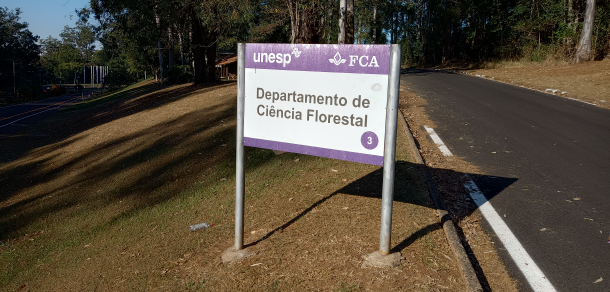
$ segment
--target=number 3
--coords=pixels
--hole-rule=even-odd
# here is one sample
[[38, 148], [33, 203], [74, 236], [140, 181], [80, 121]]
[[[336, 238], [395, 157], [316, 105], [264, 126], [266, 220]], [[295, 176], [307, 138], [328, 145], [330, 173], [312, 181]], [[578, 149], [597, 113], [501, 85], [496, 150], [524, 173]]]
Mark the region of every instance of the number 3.
[[372, 137], [368, 137], [368, 143], [366, 144], [372, 144]]

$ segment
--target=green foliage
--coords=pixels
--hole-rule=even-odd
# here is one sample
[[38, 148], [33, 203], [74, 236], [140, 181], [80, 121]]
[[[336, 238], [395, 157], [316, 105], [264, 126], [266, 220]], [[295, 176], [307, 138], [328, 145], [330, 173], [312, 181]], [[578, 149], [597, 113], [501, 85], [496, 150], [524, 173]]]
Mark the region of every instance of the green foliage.
[[[34, 77], [35, 66], [39, 59], [40, 48], [36, 43], [39, 37], [32, 34], [28, 29], [28, 24], [20, 22], [21, 9], [10, 10], [0, 7], [0, 88], [6, 88], [10, 87], [12, 93], [13, 81], [21, 82], [21, 80], [30, 79]], [[15, 71], [15, 77], [12, 75]]]
[[185, 83], [192, 82], [193, 78], [192, 69], [188, 66], [176, 65], [178, 66], [173, 66], [168, 72], [167, 79], [168, 77], [168, 82], [171, 84], [183, 84]]
[[96, 40], [95, 32], [95, 28], [80, 20], [75, 27], [65, 26], [60, 35], [61, 41], [50, 36], [46, 39], [40, 41], [42, 48], [43, 54], [41, 58], [41, 64], [48, 72], [52, 72], [55, 76], [65, 82], [76, 83], [77, 78], [81, 73], [84, 66], [89, 66], [93, 64], [100, 65], [105, 64], [94, 59], [96, 54], [94, 52], [95, 46], [93, 45]]
[[[356, 2], [357, 42], [362, 43], [372, 43], [373, 27], [380, 25], [388, 41], [403, 44], [403, 62], [412, 65], [426, 65], [437, 64], [451, 60], [466, 61], [476, 63], [496, 59], [522, 59], [540, 61], [550, 58], [571, 59], [580, 36], [585, 7], [585, 0], [562, 1], [556, 0], [542, 0], [538, 1], [522, 0], [501, 1], [483, 0], [450, 1], [428, 0], [400, 2], [364, 0]], [[610, 0], [597, 1], [597, 10], [594, 29], [593, 48], [598, 60], [610, 54]], [[372, 10], [376, 7], [378, 20], [373, 21]]]
[[41, 96], [42, 92], [41, 86], [37, 85], [23, 85], [25, 86], [21, 86], [16, 90], [17, 94], [17, 98], [21, 99], [25, 101], [31, 101]]
[[116, 58], [112, 58], [108, 63], [109, 68], [112, 68], [109, 73], [104, 79], [105, 85], [112, 89], [131, 84], [137, 82], [137, 77], [129, 72], [129, 65], [123, 55]]

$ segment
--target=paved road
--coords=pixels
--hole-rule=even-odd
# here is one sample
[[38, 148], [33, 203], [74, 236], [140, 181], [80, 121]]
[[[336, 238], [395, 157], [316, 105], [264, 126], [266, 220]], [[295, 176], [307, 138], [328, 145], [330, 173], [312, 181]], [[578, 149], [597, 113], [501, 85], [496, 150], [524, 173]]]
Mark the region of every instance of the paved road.
[[71, 94], [34, 102], [4, 107], [0, 107], [0, 138], [9, 136], [14, 134], [24, 127], [40, 120], [46, 117], [55, 111], [80, 100], [81, 94]]
[[[428, 101], [427, 112], [437, 126], [435, 130], [453, 153], [478, 166], [486, 175], [515, 178], [516, 182], [492, 198], [487, 198], [499, 214], [506, 215], [503, 219], [557, 291], [610, 291], [610, 246], [608, 242], [610, 233], [610, 111], [587, 104], [476, 77], [440, 71], [409, 70], [401, 78], [401, 84]], [[508, 254], [504, 252], [503, 256], [511, 272], [519, 280], [521, 290], [532, 290]], [[494, 181], [476, 181], [480, 189], [493, 188]], [[604, 280], [594, 284], [601, 276]]]

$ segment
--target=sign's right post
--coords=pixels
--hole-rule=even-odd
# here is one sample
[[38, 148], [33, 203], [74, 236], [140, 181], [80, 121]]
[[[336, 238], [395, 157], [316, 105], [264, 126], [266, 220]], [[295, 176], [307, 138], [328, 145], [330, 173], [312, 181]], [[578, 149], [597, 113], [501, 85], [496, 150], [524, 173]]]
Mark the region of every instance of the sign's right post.
[[394, 187], [395, 175], [395, 159], [397, 128], [397, 120], [400, 78], [401, 48], [401, 44], [391, 44], [390, 67], [388, 82], [388, 86], [386, 116], [385, 147], [384, 152], [383, 175], [382, 198], [382, 207], [380, 237], [380, 247], [379, 252], [382, 256], [390, 254], [391, 246], [392, 210], [393, 206]]

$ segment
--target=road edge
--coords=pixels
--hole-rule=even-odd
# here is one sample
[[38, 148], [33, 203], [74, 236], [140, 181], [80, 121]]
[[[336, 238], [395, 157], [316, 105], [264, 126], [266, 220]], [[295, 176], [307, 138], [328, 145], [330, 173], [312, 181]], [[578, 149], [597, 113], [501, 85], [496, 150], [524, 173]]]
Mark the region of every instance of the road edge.
[[461, 272], [471, 292], [476, 292], [483, 291], [482, 285], [479, 281], [474, 268], [468, 257], [459, 237], [453, 221], [447, 211], [443, 201], [438, 192], [437, 185], [424, 163], [421, 155], [405, 118], [401, 110], [399, 110], [400, 122], [405, 133], [416, 162], [420, 167], [428, 188], [428, 192], [434, 203], [434, 205], [447, 239], [456, 258]]
[[[584, 96], [567, 95], [561, 94], [556, 94], [551, 90], [548, 89], [544, 90], [529, 86], [518, 83], [509, 82], [504, 80], [498, 79], [493, 78], [495, 77], [488, 78], [487, 76], [468, 72], [462, 70], [452, 69], [438, 69], [445, 71], [467, 76], [476, 77], [487, 80], [492, 81], [498, 82], [504, 84], [522, 88], [566, 99], [594, 106], [599, 108], [606, 109], [610, 109], [610, 106], [605, 103], [595, 99]], [[554, 90], [557, 92], [562, 92], [559, 90]]]

